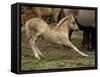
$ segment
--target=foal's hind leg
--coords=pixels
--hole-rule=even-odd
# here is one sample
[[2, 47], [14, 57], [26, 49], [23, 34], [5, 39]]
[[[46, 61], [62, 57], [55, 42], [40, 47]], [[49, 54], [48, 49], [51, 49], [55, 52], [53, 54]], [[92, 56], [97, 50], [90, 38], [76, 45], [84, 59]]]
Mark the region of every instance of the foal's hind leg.
[[30, 45], [34, 54], [35, 58], [38, 58], [36, 59], [40, 60], [40, 58], [34, 45], [35, 42], [32, 38], [30, 41]]
[[69, 41], [66, 43], [65, 42], [65, 46], [70, 46], [68, 47], [72, 48], [81, 55], [84, 56], [88, 56], [88, 55], [84, 53], [79, 50]]
[[43, 57], [43, 55], [37, 47], [35, 42], [34, 45], [38, 54], [42, 57]]
[[40, 53], [38, 49], [37, 51], [37, 48], [35, 44], [36, 39], [37, 41], [38, 36], [42, 35], [41, 34], [41, 32], [39, 32], [35, 34], [34, 33], [30, 41], [30, 45], [35, 56], [38, 60], [42, 59], [38, 56], [41, 54], [42, 56], [41, 51]]

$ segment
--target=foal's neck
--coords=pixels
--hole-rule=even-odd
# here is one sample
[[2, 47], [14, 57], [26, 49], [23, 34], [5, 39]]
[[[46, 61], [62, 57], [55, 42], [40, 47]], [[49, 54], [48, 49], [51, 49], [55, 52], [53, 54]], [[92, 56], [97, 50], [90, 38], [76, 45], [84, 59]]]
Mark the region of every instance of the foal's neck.
[[68, 23], [70, 22], [67, 21], [63, 23], [55, 30], [62, 32], [62, 31], [68, 33], [69, 33], [70, 30], [68, 26], [69, 24]]

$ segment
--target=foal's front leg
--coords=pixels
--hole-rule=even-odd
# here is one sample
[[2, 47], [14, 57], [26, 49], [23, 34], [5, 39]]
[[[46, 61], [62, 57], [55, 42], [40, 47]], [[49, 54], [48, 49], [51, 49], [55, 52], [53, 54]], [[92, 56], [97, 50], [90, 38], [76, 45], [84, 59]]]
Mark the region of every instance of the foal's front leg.
[[84, 53], [79, 50], [69, 41], [65, 43], [65, 46], [70, 46], [68, 47], [72, 48], [81, 55], [84, 56], [88, 56], [88, 55]]

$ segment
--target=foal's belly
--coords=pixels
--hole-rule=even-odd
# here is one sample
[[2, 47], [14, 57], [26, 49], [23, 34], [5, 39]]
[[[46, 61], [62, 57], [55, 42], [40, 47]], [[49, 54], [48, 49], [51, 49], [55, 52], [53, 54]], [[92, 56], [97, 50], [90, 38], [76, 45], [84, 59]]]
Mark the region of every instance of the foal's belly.
[[43, 33], [43, 37], [44, 39], [49, 41], [53, 43], [59, 44], [63, 44], [68, 38], [67, 38], [66, 34], [57, 32], [55, 31], [47, 31]]

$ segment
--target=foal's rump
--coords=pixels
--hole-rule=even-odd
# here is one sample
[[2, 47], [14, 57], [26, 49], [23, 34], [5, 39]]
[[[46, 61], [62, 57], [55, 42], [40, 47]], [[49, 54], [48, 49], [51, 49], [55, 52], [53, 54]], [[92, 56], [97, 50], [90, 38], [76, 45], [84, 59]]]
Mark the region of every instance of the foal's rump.
[[27, 37], [30, 37], [30, 33], [32, 37], [33, 34], [39, 33], [41, 34], [42, 33], [43, 33], [48, 26], [48, 24], [47, 24], [40, 18], [33, 18], [29, 20], [28, 20], [25, 25], [25, 26]]

